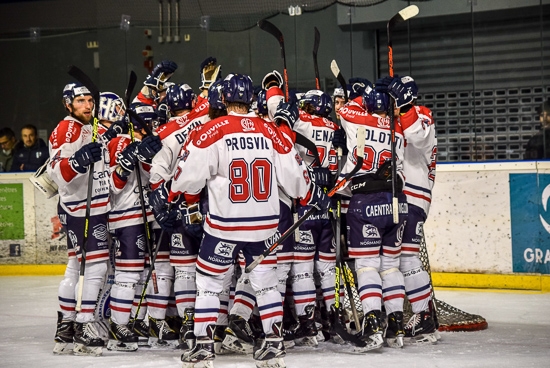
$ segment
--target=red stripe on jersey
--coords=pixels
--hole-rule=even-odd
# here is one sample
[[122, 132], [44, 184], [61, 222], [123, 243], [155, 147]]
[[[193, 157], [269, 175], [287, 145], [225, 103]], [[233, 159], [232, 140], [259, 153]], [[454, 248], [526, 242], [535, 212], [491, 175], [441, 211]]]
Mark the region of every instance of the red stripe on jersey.
[[[114, 222], [124, 220], [132, 219], [137, 218], [141, 218], [143, 217], [141, 213], [137, 213], [139, 214], [128, 215], [115, 218], [109, 218], [109, 222]], [[149, 212], [148, 216], [150, 214]]]
[[401, 124], [403, 130], [405, 130], [412, 126], [418, 119], [418, 115], [416, 109], [412, 108], [409, 111], [403, 115], [400, 116], [400, 120]]
[[200, 261], [200, 259], [197, 259], [196, 261], [196, 265], [199, 267], [211, 272], [215, 274], [221, 274], [225, 272], [229, 269], [229, 267], [221, 269], [219, 269], [208, 266]]
[[70, 182], [77, 174], [77, 172], [76, 171], [72, 169], [71, 165], [69, 164], [69, 160], [68, 158], [64, 158], [59, 162], [60, 168], [60, 173], [62, 174], [63, 178], [66, 182]]
[[123, 189], [127, 182], [127, 178], [123, 178], [115, 171], [113, 174], [113, 182], [114, 186], [118, 189]]
[[430, 203], [431, 203], [431, 198], [428, 197], [423, 195], [411, 192], [407, 190], [405, 190], [402, 192], [406, 195], [411, 196], [413, 197], [422, 199]]
[[81, 135], [81, 131], [83, 124], [75, 120], [62, 120], [57, 126], [51, 135], [49, 140], [52, 149], [60, 148], [63, 144], [75, 142]]
[[366, 251], [361, 251], [349, 250], [349, 256], [352, 257], [358, 257], [367, 256], [365, 257], [371, 256], [375, 256], [379, 254], [379, 249], [374, 249], [376, 250]]
[[[91, 204], [91, 208], [105, 207], [109, 202], [109, 200], [103, 202], [99, 202]], [[86, 207], [86, 205], [83, 205], [69, 210], [72, 212], [87, 208]]]
[[214, 224], [211, 222], [209, 216], [207, 216], [206, 221], [211, 228], [223, 231], [248, 231], [263, 230], [277, 228], [278, 224], [278, 223], [267, 224], [263, 225], [247, 226], [225, 226]]

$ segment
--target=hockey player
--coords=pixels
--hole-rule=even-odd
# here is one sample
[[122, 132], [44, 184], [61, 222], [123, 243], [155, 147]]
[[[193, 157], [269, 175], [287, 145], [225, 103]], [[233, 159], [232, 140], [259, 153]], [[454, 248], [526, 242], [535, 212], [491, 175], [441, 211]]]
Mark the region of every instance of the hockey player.
[[[193, 367], [200, 362], [211, 367], [214, 357], [213, 332], [220, 304], [218, 296], [222, 289], [221, 281], [241, 249], [248, 264], [265, 250], [267, 244], [276, 233], [279, 216], [278, 182], [291, 196], [304, 198], [304, 204], [316, 205], [323, 209], [328, 207], [328, 199], [323, 192], [312, 184], [300, 157], [294, 149], [279, 132], [249, 112], [253, 91], [252, 81], [247, 75], [231, 74], [223, 81], [223, 97], [229, 115], [209, 122], [193, 133], [184, 148], [182, 158], [172, 186], [172, 196], [182, 192], [192, 204], [192, 196], [200, 193], [205, 184], [209, 190], [209, 211], [206, 216], [204, 236], [197, 261], [197, 293], [195, 323], [196, 347], [181, 356], [185, 367]], [[283, 357], [285, 353], [282, 343], [282, 303], [276, 287], [277, 279], [275, 271], [271, 265], [260, 264], [250, 274], [250, 281], [255, 291], [266, 339], [253, 355], [258, 367], [284, 367]]]
[[[199, 206], [188, 209], [195, 213], [194, 222], [187, 227], [181, 222], [166, 231], [161, 241], [159, 251], [155, 265], [159, 290], [159, 294], [149, 296], [153, 300], [152, 309], [150, 301], [150, 326], [164, 326], [158, 332], [151, 330], [153, 344], [155, 337], [166, 342], [170, 345], [177, 345], [180, 339], [189, 345], [193, 344], [194, 338], [192, 334], [195, 297], [195, 263], [202, 234]], [[172, 118], [158, 129], [157, 133], [162, 143], [162, 148], [151, 161], [150, 182], [153, 191], [150, 204], [156, 203], [155, 200], [167, 199], [166, 194], [179, 161], [178, 157], [182, 146], [191, 131], [208, 120], [209, 103], [206, 99], [202, 99], [200, 104], [195, 105], [195, 95], [187, 84], [171, 86], [167, 91], [166, 102], [171, 111], [178, 111], [183, 114]], [[178, 314], [183, 322], [180, 331], [175, 331], [165, 323], [168, 300], [173, 286]], [[158, 226], [155, 231], [158, 240], [160, 236], [161, 230]], [[186, 205], [182, 202], [177, 205]], [[160, 335], [161, 330], [165, 332]]]
[[413, 122], [411, 126], [406, 125], [408, 120], [402, 118], [406, 144], [404, 150], [403, 173], [407, 179], [403, 191], [406, 196], [408, 205], [408, 216], [403, 235], [400, 269], [404, 276], [405, 290], [414, 314], [405, 326], [405, 337], [411, 337], [412, 342], [424, 342], [433, 343], [437, 342], [436, 333], [436, 324], [434, 320], [435, 311], [432, 304], [430, 278], [423, 266], [419, 256], [419, 252], [423, 237], [423, 226], [427, 218], [431, 202], [431, 194], [435, 179], [437, 143], [434, 123], [431, 112], [427, 107], [416, 105], [418, 88], [413, 78], [406, 76], [399, 79], [406, 90], [411, 91], [413, 99], [411, 103], [401, 108], [400, 113], [405, 114], [408, 109], [415, 109], [420, 119]]
[[[63, 91], [63, 104], [69, 114], [59, 123], [50, 136], [49, 145], [51, 161], [47, 169], [50, 176], [59, 187], [59, 217], [67, 228], [68, 250], [69, 259], [64, 277], [59, 286], [59, 298], [61, 310], [58, 316], [54, 353], [64, 353], [68, 342], [74, 341], [74, 355], [101, 355], [104, 344], [93, 322], [96, 304], [106, 271], [109, 258], [107, 222], [107, 214], [110, 209], [109, 196], [109, 174], [107, 156], [105, 146], [99, 141], [92, 142], [94, 125], [90, 124], [94, 103], [90, 90], [79, 83], [71, 83], [66, 85]], [[75, 288], [78, 280], [84, 237], [85, 219], [88, 195], [91, 195], [91, 205], [87, 226], [90, 230], [85, 246], [86, 262], [82, 290], [82, 306], [79, 312], [75, 311], [76, 301]], [[93, 169], [92, 187], [88, 189], [89, 173]], [[106, 136], [111, 137], [117, 134], [110, 131]]]
[[135, 103], [140, 102], [157, 107], [162, 96], [167, 88], [166, 83], [171, 77], [178, 67], [175, 62], [168, 60], [164, 60], [155, 66], [144, 82], [144, 86], [132, 102]]
[[[317, 329], [314, 318], [316, 295], [316, 290], [313, 276], [314, 266], [314, 260], [317, 271], [321, 276], [321, 286], [325, 303], [328, 311], [334, 302], [335, 253], [332, 228], [328, 211], [314, 214], [300, 226], [300, 239], [296, 244], [294, 250], [294, 259], [291, 271], [291, 279], [295, 308], [299, 321], [299, 326], [295, 333], [297, 344], [316, 346]], [[325, 190], [331, 189], [333, 185], [333, 175], [336, 171], [336, 156], [332, 146], [333, 132], [339, 128], [328, 118], [332, 110], [332, 101], [330, 95], [318, 90], [311, 90], [306, 93], [300, 101], [301, 108], [300, 117], [292, 129], [311, 140], [317, 148], [317, 152], [311, 152], [303, 146], [297, 145], [297, 150], [307, 165], [311, 168], [315, 184]], [[303, 206], [297, 205], [297, 216], [302, 216], [309, 210], [311, 206]], [[320, 166], [316, 163], [315, 155], [319, 156]]]
[[[148, 166], [138, 160], [138, 156], [143, 157], [143, 150], [139, 149], [140, 142], [145, 133], [141, 123], [152, 125], [152, 120], [157, 117], [154, 108], [148, 105], [138, 103], [131, 106], [132, 111], [140, 117], [141, 121], [131, 118], [133, 126], [133, 135], [122, 134], [111, 140], [108, 145], [110, 157], [111, 185], [111, 197], [112, 209], [109, 215], [109, 225], [115, 250], [115, 282], [111, 290], [110, 306], [111, 310], [109, 350], [134, 351], [138, 349], [138, 338], [133, 329], [128, 327], [134, 296], [141, 293], [141, 289], [136, 293], [136, 287], [143, 278], [147, 245], [151, 245], [151, 239], [145, 239], [149, 235], [146, 231], [144, 221], [153, 221], [152, 211], [146, 206], [147, 219], [143, 219], [143, 210], [139, 192], [148, 182]], [[160, 149], [160, 140], [154, 136], [146, 137], [143, 143], [154, 153]], [[140, 170], [140, 184], [135, 170]]]
[[[363, 154], [364, 158], [363, 164], [347, 188], [352, 194], [347, 215], [349, 257], [355, 258], [359, 294], [365, 314], [362, 329], [362, 337], [367, 343], [366, 347], [358, 349], [362, 351], [380, 348], [383, 342], [381, 304], [383, 299], [388, 319], [386, 337], [389, 345], [395, 341], [395, 347], [402, 345], [404, 285], [403, 276], [399, 270], [399, 257], [401, 250], [401, 238], [407, 212], [406, 199], [402, 191], [404, 181], [402, 167], [404, 145], [401, 125], [395, 124], [396, 153], [396, 191], [398, 195], [399, 209], [392, 209], [392, 187], [390, 175], [391, 155], [390, 123], [386, 114], [389, 108], [393, 108], [388, 92], [392, 93], [396, 101], [396, 106], [400, 107], [411, 101], [412, 97], [403, 91], [400, 85], [389, 78], [389, 82], [379, 81], [374, 89], [367, 88], [364, 97], [364, 103], [367, 113], [350, 105], [340, 109], [341, 121], [347, 135], [348, 157], [342, 173], [346, 174], [356, 165], [356, 154]], [[365, 153], [356, 153], [356, 143], [359, 129], [365, 129]], [[400, 118], [402, 124], [409, 125], [419, 119], [416, 110], [412, 109]], [[399, 211], [399, 220], [396, 225], [393, 221], [393, 210]]]

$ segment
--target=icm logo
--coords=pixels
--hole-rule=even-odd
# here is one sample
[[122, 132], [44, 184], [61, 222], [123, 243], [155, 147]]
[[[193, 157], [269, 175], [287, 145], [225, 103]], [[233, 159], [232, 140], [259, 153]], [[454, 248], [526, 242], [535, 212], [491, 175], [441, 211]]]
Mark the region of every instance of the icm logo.
[[95, 238], [101, 241], [107, 241], [107, 235], [108, 237], [107, 231], [107, 227], [103, 224], [99, 224], [95, 226], [94, 225], [93, 231], [92, 233]]
[[236, 246], [236, 244], [229, 243], [223, 242], [219, 242], [216, 246], [214, 250], [214, 253], [222, 257], [231, 257], [233, 253], [233, 251]]
[[362, 231], [364, 239], [365, 238], [380, 238], [380, 235], [378, 230], [374, 225], [368, 224], [364, 224], [363, 227]]
[[182, 238], [182, 234], [177, 233], [173, 233], [175, 234], [172, 234], [171, 242], [171, 246], [175, 248], [184, 248], [184, 246]]
[[313, 236], [311, 230], [302, 231], [302, 230], [299, 232], [300, 236], [300, 240], [299, 242], [303, 244], [314, 244], [314, 241]]

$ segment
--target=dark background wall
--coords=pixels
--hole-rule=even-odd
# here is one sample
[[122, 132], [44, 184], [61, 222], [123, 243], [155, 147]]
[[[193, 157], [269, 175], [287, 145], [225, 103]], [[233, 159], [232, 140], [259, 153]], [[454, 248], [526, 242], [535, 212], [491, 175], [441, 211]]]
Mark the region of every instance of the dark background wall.
[[[400, 25], [393, 36], [396, 73], [413, 75], [428, 99], [424, 98], [439, 118], [442, 149], [448, 143], [461, 151], [460, 140], [467, 138], [468, 150], [472, 150], [472, 143], [487, 135], [497, 139], [497, 126], [486, 132], [483, 123], [503, 117], [502, 125], [509, 125], [518, 119], [531, 129], [519, 138], [519, 145], [511, 148], [512, 132], [506, 131], [506, 147], [502, 147], [503, 155], [474, 155], [454, 156], [448, 161], [520, 158], [524, 143], [537, 128], [536, 107], [550, 95], [550, 0], [449, 0], [415, 1], [388, 0], [373, 6], [364, 7], [335, 4], [314, 12], [310, 12], [321, 0], [302, 1], [302, 16], [289, 16], [286, 9], [290, 1], [243, 1], [180, 0], [180, 43], [159, 43], [159, 2], [155, 0], [91, 0], [87, 1], [53, 0], [29, 0], [0, 2], [0, 45], [2, 52], [0, 63], [0, 108], [2, 112], [1, 126], [11, 126], [17, 134], [21, 126], [32, 122], [39, 128], [41, 136], [47, 137], [65, 113], [61, 103], [62, 86], [73, 80], [66, 73], [68, 65], [76, 65], [85, 71], [103, 91], [111, 91], [123, 95], [130, 69], [135, 71], [141, 84], [147, 74], [142, 51], [147, 45], [153, 49], [155, 64], [164, 59], [174, 60], [179, 67], [171, 81], [188, 83], [197, 90], [200, 82], [199, 65], [207, 56], [216, 56], [224, 75], [233, 72], [247, 73], [258, 85], [266, 73], [274, 69], [281, 71], [282, 65], [278, 43], [273, 37], [253, 25], [265, 16], [281, 29], [285, 37], [289, 86], [304, 91], [315, 87], [312, 53], [315, 26], [320, 30], [321, 42], [318, 57], [322, 88], [331, 94], [337, 83], [329, 68], [331, 60], [336, 59], [345, 77], [362, 76], [373, 81], [387, 72], [386, 23], [393, 14], [409, 4], [418, 4], [421, 13], [407, 24]], [[516, 110], [501, 109], [501, 115], [483, 115], [487, 110], [477, 110], [476, 106], [483, 105], [482, 94], [490, 90], [496, 95], [520, 87], [530, 88], [530, 100], [518, 101]], [[122, 14], [131, 16], [131, 26], [126, 32], [119, 27]], [[29, 31], [32, 26], [40, 28], [39, 42], [32, 42]], [[200, 26], [202, 16], [211, 15], [208, 30]], [[445, 141], [456, 132], [450, 124], [464, 125], [450, 141]], [[465, 101], [457, 101], [452, 93], [462, 93]], [[277, 14], [265, 10], [268, 5], [274, 5]], [[453, 114], [464, 114], [462, 120], [453, 119]], [[153, 33], [150, 37], [144, 35], [147, 28]], [[98, 48], [87, 48], [95, 41]], [[464, 111], [453, 108], [462, 104]], [[510, 117], [517, 110], [519, 115]]]

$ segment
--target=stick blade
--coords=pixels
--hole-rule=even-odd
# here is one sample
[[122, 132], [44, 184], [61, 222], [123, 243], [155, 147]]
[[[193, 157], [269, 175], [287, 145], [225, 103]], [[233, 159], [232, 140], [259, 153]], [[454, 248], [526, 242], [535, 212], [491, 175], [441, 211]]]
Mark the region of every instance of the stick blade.
[[275, 25], [268, 21], [264, 19], [258, 21], [258, 27], [263, 30], [271, 34], [276, 38], [278, 39], [279, 43], [284, 43], [284, 38], [282, 33]]
[[330, 65], [331, 70], [334, 76], [337, 78], [340, 73], [340, 70], [336, 61], [337, 60], [332, 60], [331, 64]]
[[404, 8], [392, 17], [388, 23], [387, 28], [388, 26], [388, 30], [392, 29], [397, 23], [400, 23], [406, 21], [415, 16], [419, 13], [419, 8], [415, 5], [411, 5]]

